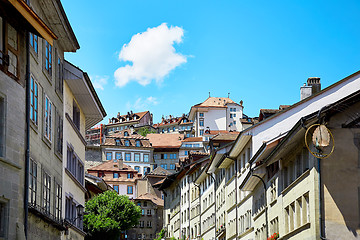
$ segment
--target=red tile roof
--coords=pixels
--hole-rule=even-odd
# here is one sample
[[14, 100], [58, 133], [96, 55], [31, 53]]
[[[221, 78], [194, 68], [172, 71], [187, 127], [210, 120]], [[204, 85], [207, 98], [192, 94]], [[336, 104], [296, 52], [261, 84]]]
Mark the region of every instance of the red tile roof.
[[225, 106], [229, 103], [233, 103], [236, 104], [236, 102], [235, 102], [229, 98], [217, 97], [209, 97], [202, 103], [193, 106], [196, 107], [227, 107]]
[[179, 134], [173, 133], [175, 134], [147, 134], [146, 138], [147, 137], [154, 148], [178, 148], [181, 146], [181, 142], [184, 138], [183, 134]]
[[146, 194], [143, 194], [139, 196], [135, 199], [135, 201], [138, 200], [149, 200], [153, 202], [155, 204], [159, 206], [164, 206], [164, 201], [160, 198], [154, 195], [149, 193], [144, 193]]
[[191, 137], [187, 138], [181, 141], [184, 142], [202, 142], [203, 140], [203, 138], [201, 137]]

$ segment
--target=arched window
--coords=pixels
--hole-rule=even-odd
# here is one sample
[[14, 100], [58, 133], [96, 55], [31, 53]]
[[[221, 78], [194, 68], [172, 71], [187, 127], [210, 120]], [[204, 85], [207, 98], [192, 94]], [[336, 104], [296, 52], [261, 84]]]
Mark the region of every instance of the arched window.
[[124, 133], [124, 136], [129, 136], [129, 134], [126, 130]]
[[136, 147], [140, 147], [141, 145], [141, 144], [140, 140], [136, 140]]

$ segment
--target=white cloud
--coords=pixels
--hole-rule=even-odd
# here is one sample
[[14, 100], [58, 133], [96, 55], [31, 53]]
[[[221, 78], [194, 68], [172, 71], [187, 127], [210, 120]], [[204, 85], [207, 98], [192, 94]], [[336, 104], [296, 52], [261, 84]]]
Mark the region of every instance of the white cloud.
[[153, 105], [154, 106], [158, 104], [160, 104], [159, 103], [156, 97], [153, 97], [151, 96], [147, 98], [143, 100], [143, 99], [144, 98], [140, 97], [132, 104], [129, 102], [127, 102], [126, 107], [129, 109], [139, 110], [143, 111], [148, 110], [149, 107]]
[[106, 85], [109, 78], [108, 76], [91, 76], [90, 78], [93, 84], [94, 88], [102, 90], [104, 90], [104, 85]]
[[152, 28], [148, 28], [145, 32], [134, 35], [131, 39], [129, 43], [124, 45], [119, 55], [119, 60], [133, 62], [117, 69], [114, 74], [116, 83], [117, 86], [122, 87], [131, 81], [135, 81], [144, 86], [150, 84], [153, 79], [158, 83], [161, 83], [166, 76], [174, 69], [187, 61], [186, 57], [184, 55], [177, 53], [173, 45], [176, 43], [181, 43], [185, 31], [182, 28], [175, 26], [168, 27], [166, 23], [164, 23], [159, 26]]

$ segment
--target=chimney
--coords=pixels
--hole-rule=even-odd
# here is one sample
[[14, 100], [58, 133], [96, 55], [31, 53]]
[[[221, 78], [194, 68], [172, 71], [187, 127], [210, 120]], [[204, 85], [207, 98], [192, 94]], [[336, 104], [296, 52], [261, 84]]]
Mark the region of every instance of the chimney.
[[317, 93], [321, 91], [321, 87], [320, 78], [316, 77], [311, 77], [307, 79], [307, 85], [312, 87], [312, 95]]
[[124, 160], [120, 159], [118, 161], [118, 166], [119, 170], [122, 170], [123, 168], [123, 161]]
[[109, 118], [109, 123], [111, 123], [111, 118]]
[[120, 112], [118, 112], [117, 117], [119, 120], [120, 116]]
[[305, 84], [300, 88], [300, 100], [302, 100], [308, 97], [321, 91], [321, 87], [320, 78], [316, 77], [311, 77], [307, 79], [307, 84], [303, 83]]

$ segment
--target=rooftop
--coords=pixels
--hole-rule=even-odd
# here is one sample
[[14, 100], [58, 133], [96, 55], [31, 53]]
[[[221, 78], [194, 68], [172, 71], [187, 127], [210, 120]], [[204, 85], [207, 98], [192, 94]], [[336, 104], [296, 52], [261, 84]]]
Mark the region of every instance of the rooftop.
[[147, 134], [146, 138], [147, 137], [154, 148], [178, 148], [181, 146], [181, 142], [184, 138], [183, 134], [179, 134], [173, 133], [175, 134]]

